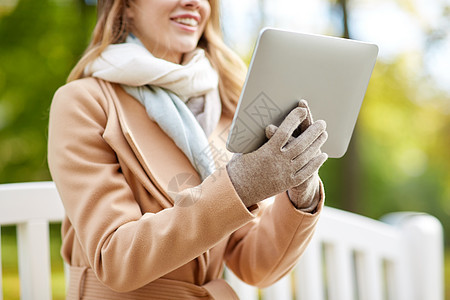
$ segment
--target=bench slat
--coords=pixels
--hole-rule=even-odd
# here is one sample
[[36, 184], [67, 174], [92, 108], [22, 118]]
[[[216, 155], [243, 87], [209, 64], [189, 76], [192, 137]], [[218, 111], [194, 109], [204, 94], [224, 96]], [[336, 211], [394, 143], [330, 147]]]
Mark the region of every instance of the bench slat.
[[299, 262], [294, 270], [295, 287], [296, 297], [297, 300], [306, 300], [311, 299], [324, 300], [323, 268], [321, 242], [315, 237], [313, 237], [304, 253], [300, 259]]
[[51, 299], [51, 276], [50, 259], [49, 236], [49, 223], [44, 220], [32, 220], [26, 223], [22, 223], [17, 226], [18, 255], [19, 263], [19, 271], [21, 295], [21, 299]]

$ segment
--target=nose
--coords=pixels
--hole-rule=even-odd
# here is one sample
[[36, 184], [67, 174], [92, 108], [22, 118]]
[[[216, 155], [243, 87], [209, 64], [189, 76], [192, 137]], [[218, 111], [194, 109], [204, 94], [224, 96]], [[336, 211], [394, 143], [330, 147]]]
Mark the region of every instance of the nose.
[[187, 7], [194, 8], [198, 8], [200, 5], [201, 0], [181, 0], [181, 5]]

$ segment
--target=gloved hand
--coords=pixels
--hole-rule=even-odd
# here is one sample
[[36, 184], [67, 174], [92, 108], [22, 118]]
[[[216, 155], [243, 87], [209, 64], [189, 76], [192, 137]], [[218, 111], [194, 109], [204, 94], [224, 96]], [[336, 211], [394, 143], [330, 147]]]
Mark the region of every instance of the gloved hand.
[[[318, 169], [321, 166], [318, 166], [317, 170], [307, 179], [301, 184], [297, 186], [293, 187], [288, 190], [288, 195], [291, 201], [296, 208], [306, 212], [312, 213], [316, 209], [319, 202], [322, 196], [322, 183], [318, 174]], [[304, 121], [300, 125], [300, 134], [313, 124], [313, 119], [310, 110], [306, 101], [302, 99], [297, 106], [307, 109], [307, 115]], [[266, 135], [269, 140], [273, 135], [274, 135], [278, 128], [274, 125], [269, 125], [266, 129]], [[294, 137], [289, 137], [288, 144], [294, 140]], [[317, 155], [322, 153], [319, 148]]]
[[320, 148], [327, 139], [326, 126], [325, 121], [318, 121], [311, 124], [302, 134], [288, 142], [293, 133], [297, 128], [308, 116], [308, 109], [301, 107], [297, 107], [290, 112], [268, 141], [255, 151], [245, 154], [235, 154], [226, 166], [228, 174], [235, 189], [245, 205], [249, 207], [269, 197], [285, 191], [295, 186], [299, 186], [314, 174], [327, 158], [326, 154], [320, 152]]

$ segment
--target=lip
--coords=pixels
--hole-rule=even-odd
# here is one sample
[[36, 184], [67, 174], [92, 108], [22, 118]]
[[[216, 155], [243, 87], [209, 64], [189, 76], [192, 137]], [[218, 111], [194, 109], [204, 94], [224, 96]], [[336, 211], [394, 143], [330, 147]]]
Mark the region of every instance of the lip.
[[182, 30], [186, 32], [193, 33], [195, 33], [196, 32], [198, 27], [197, 26], [195, 27], [190, 26], [179, 23], [173, 20], [170, 21], [174, 23], [173, 24]]
[[[184, 31], [192, 33], [196, 32], [198, 28], [200, 23], [200, 19], [201, 19], [199, 15], [187, 13], [183, 13], [185, 14], [180, 14], [170, 17], [170, 21], [174, 23], [176, 26]], [[197, 21], [198, 25], [193, 27], [176, 22], [176, 21], [174, 20], [178, 18], [191, 18]]]

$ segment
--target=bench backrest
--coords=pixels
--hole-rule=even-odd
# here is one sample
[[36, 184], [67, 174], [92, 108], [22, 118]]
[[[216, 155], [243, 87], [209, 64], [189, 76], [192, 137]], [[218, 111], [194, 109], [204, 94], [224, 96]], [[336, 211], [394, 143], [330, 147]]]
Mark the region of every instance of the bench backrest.
[[[226, 268], [225, 277], [243, 300], [264, 299], [350, 300], [354, 299], [383, 300], [442, 300], [444, 296], [443, 277], [443, 235], [441, 223], [432, 216], [421, 213], [395, 213], [386, 216], [382, 222], [347, 212], [326, 207], [323, 212], [315, 234], [309, 246], [297, 265], [291, 273], [270, 287], [261, 290], [245, 284]], [[53, 182], [36, 182], [32, 183], [5, 184], [0, 185], [0, 225], [17, 225], [19, 273], [22, 299], [51, 299], [49, 232], [49, 222], [61, 222], [65, 213]], [[0, 293], [2, 289], [1, 271], [0, 273]]]

